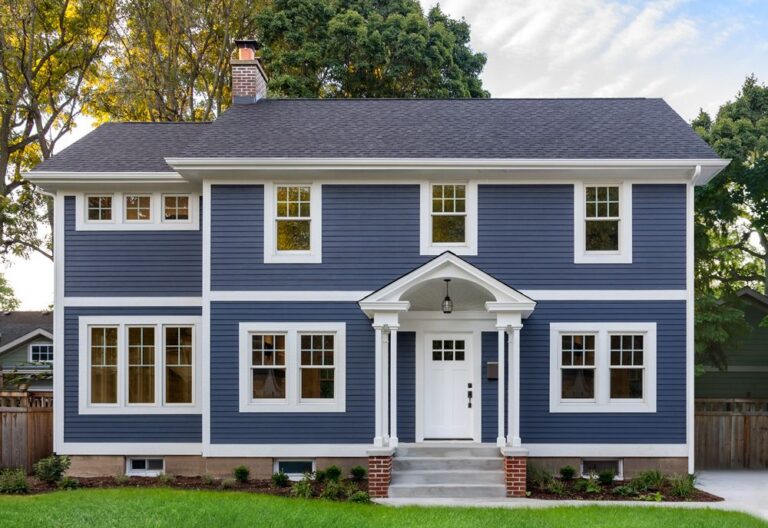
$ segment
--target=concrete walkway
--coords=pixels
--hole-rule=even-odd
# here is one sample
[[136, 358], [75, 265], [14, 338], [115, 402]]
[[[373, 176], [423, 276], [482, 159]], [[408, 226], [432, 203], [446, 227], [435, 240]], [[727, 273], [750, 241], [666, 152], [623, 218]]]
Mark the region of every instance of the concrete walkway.
[[745, 512], [768, 520], [768, 471], [709, 471], [700, 473], [697, 485], [700, 489], [724, 498], [724, 501], [713, 503], [689, 502], [670, 502], [664, 503], [629, 501], [544, 500], [534, 499], [376, 499], [377, 503], [393, 506], [432, 506], [510, 508], [542, 508], [564, 506], [582, 506], [589, 505], [612, 506], [663, 507], [698, 508], [712, 508]]

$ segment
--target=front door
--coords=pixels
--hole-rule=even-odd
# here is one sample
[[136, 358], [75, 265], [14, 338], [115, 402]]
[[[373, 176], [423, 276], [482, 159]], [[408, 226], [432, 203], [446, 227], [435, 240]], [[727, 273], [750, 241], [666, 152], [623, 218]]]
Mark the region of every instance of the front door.
[[426, 336], [425, 351], [425, 386], [424, 439], [472, 439], [473, 408], [472, 366], [471, 334], [431, 334]]

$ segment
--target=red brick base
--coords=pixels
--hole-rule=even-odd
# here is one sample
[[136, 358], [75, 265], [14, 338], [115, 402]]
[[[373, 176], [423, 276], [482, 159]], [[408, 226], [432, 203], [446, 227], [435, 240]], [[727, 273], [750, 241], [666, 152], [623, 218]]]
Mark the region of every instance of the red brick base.
[[370, 497], [375, 498], [387, 498], [390, 484], [392, 468], [392, 455], [386, 456], [369, 456], [368, 461], [368, 484]]
[[526, 497], [526, 472], [527, 456], [504, 456], [504, 464], [506, 484], [506, 493], [507, 497]]

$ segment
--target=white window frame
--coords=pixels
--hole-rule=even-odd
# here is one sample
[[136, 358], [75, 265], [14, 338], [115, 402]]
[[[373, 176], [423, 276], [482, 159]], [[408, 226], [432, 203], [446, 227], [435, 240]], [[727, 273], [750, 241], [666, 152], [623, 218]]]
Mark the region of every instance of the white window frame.
[[[632, 236], [633, 232], [632, 223], [632, 182], [605, 182], [585, 181], [574, 184], [574, 263], [579, 264], [631, 264], [633, 243]], [[618, 186], [619, 190], [619, 251], [586, 251], [586, 187], [603, 187]]]
[[[122, 194], [123, 210], [123, 222], [127, 224], [150, 224], [155, 222], [156, 218], [155, 209], [156, 209], [155, 198], [152, 193], [140, 192], [132, 193], [128, 192]], [[128, 206], [127, 201], [129, 197], [144, 198], [149, 198], [149, 219], [133, 219], [135, 220], [128, 219]]]
[[[312, 467], [311, 472], [314, 473], [316, 472], [316, 460], [313, 458], [275, 458], [273, 464], [273, 473], [279, 473], [279, 464], [282, 462], [310, 462]], [[303, 474], [290, 473], [286, 473], [290, 481], [299, 481], [303, 479]]]
[[623, 458], [599, 457], [588, 457], [584, 458], [581, 458], [580, 461], [579, 473], [582, 478], [588, 478], [591, 476], [585, 473], [584, 468], [584, 461], [616, 461], [618, 470], [615, 476], [614, 475], [614, 480], [624, 480], [624, 475]]
[[[470, 256], [478, 254], [478, 186], [476, 181], [430, 181], [420, 183], [420, 255], [439, 255], [446, 251], [450, 251], [458, 255], [465, 255]], [[465, 185], [465, 209], [466, 213], [465, 220], [465, 243], [433, 243], [432, 238], [432, 189], [434, 185]]]
[[[657, 326], [655, 322], [631, 323], [597, 323], [550, 323], [550, 413], [576, 412], [581, 413], [609, 412], [628, 413], [656, 413], [657, 371]], [[561, 338], [562, 334], [596, 334], [595, 353], [595, 400], [562, 399], [561, 355]], [[610, 399], [610, 336], [617, 334], [644, 334], [644, 355], [643, 399]]]
[[[322, 263], [322, 185], [317, 182], [290, 182], [275, 181], [275, 182], [264, 182], [264, 263]], [[276, 194], [278, 186], [310, 186], [310, 251], [277, 251], [277, 219]]]
[[[346, 323], [261, 323], [241, 322], [239, 328], [239, 412], [346, 412]], [[286, 338], [286, 398], [282, 400], [256, 400], [252, 399], [251, 352], [251, 334], [284, 334]], [[300, 360], [299, 335], [310, 334], [334, 334], [334, 361], [335, 365], [334, 382], [334, 396], [333, 400], [319, 399], [301, 399]]]
[[[199, 230], [200, 200], [200, 193], [190, 192], [151, 191], [137, 191], [133, 192], [93, 193], [75, 193], [76, 211], [76, 231], [131, 231], [154, 230]], [[189, 221], [163, 221], [164, 195], [179, 196], [189, 196]], [[149, 196], [151, 208], [150, 220], [127, 220], [125, 202], [127, 196]], [[104, 197], [108, 196], [112, 198], [112, 220], [88, 220], [87, 209], [87, 198], [92, 196]]]
[[[165, 473], [165, 457], [156, 457], [152, 456], [148, 457], [131, 457], [126, 457], [126, 467], [125, 474], [128, 476], [153, 477], [157, 477], [161, 474]], [[161, 460], [163, 464], [163, 468], [160, 470], [152, 470], [148, 469], [140, 470], [133, 470], [130, 463], [134, 460], [144, 460], [147, 467], [149, 460]]]
[[28, 351], [28, 359], [30, 363], [40, 363], [53, 364], [53, 358], [49, 361], [37, 361], [33, 360], [33, 353], [32, 349], [36, 346], [47, 346], [52, 348], [52, 354], [55, 358], [55, 351], [53, 343], [49, 342], [33, 342], [29, 344]]
[[[78, 359], [79, 373], [79, 393], [78, 409], [80, 414], [200, 414], [202, 398], [201, 335], [202, 319], [198, 316], [79, 316], [79, 355]], [[193, 328], [192, 403], [165, 403], [165, 330], [167, 326], [185, 326]], [[129, 327], [148, 327], [155, 326], [155, 402], [151, 404], [135, 403], [128, 404], [128, 342], [127, 333]], [[117, 402], [106, 404], [91, 404], [90, 327], [113, 327], [118, 329], [117, 386]]]

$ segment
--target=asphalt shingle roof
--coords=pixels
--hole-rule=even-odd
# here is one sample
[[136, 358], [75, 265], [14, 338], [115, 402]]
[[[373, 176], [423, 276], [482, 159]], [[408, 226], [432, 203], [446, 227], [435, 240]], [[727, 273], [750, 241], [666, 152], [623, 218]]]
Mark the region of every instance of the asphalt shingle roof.
[[563, 159], [715, 159], [719, 157], [663, 99], [628, 99], [321, 99], [266, 99], [253, 104], [236, 104], [210, 124], [165, 123], [161, 124], [117, 123], [104, 125], [38, 167], [36, 171], [167, 171], [164, 157], [214, 158], [218, 157], [269, 158], [396, 158]]
[[37, 329], [43, 329], [52, 334], [53, 328], [53, 319], [52, 312], [48, 311], [13, 311], [9, 312], [0, 313], [0, 346], [3, 346]]

